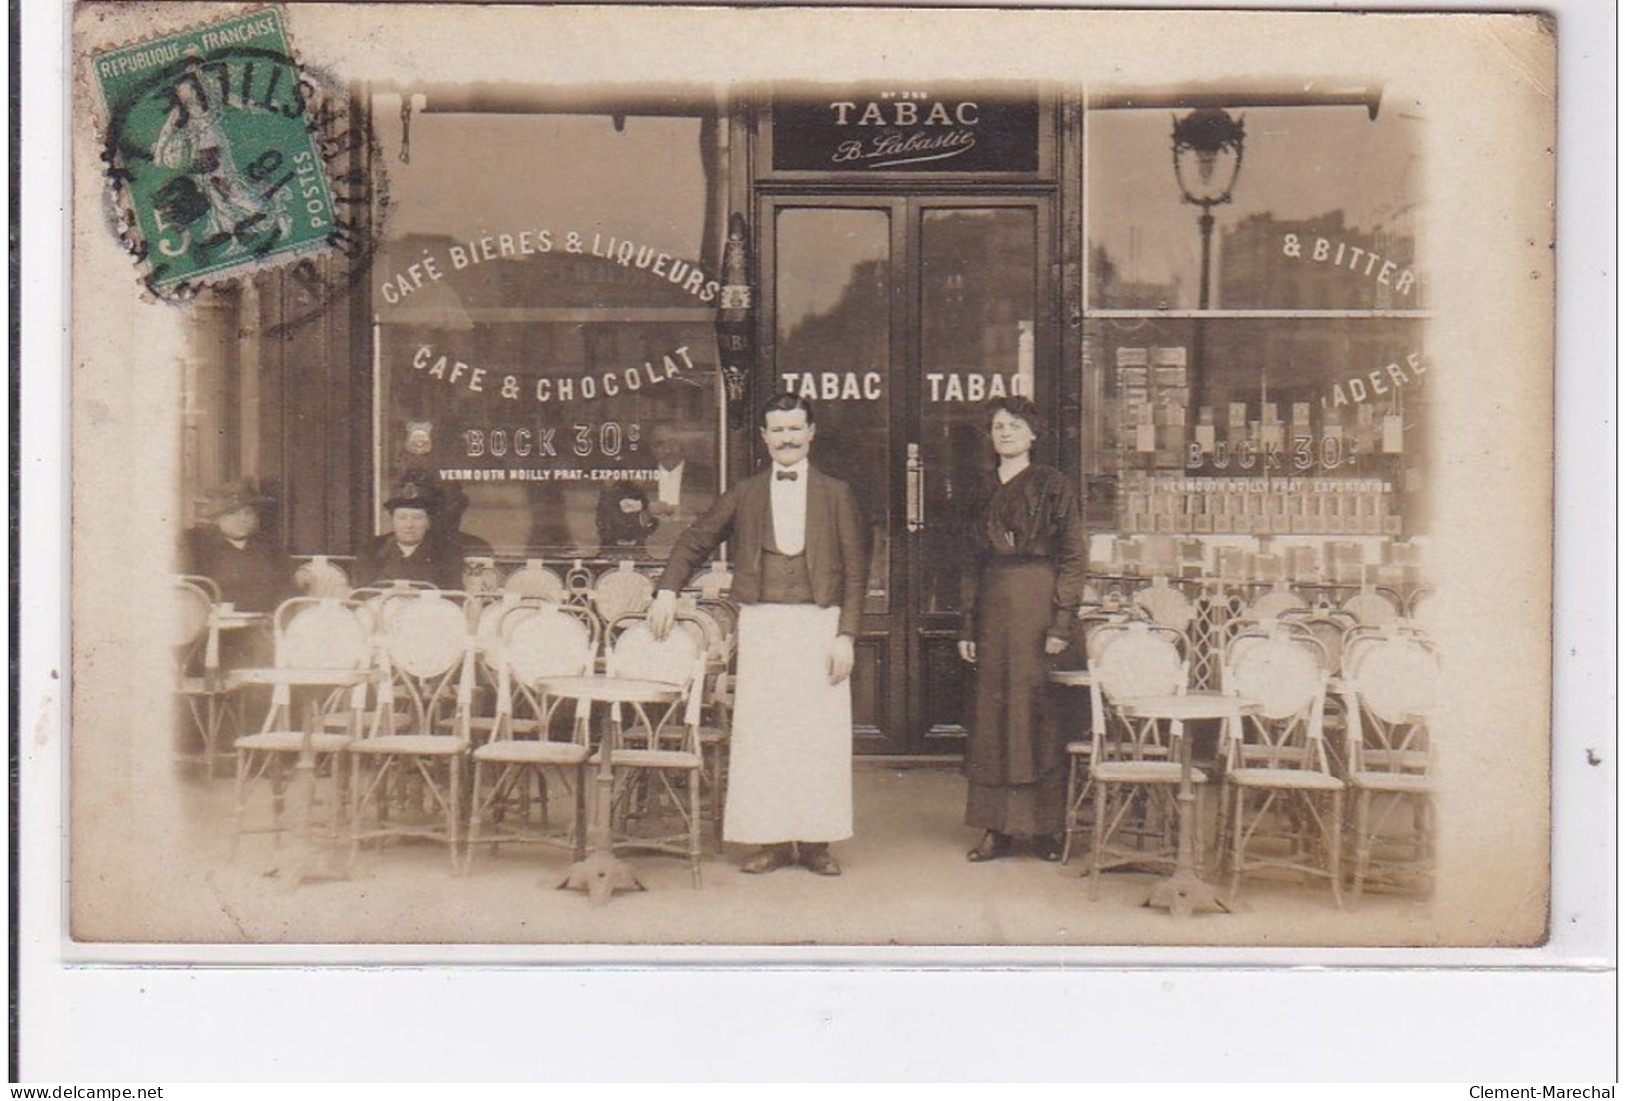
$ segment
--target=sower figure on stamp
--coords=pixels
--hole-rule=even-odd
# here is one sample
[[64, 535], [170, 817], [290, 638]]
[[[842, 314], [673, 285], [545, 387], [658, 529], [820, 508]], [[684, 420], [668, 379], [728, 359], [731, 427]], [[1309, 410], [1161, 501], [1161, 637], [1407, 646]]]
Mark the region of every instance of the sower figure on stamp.
[[808, 453], [815, 434], [814, 408], [807, 399], [789, 393], [776, 395], [764, 407], [761, 434], [772, 461], [768, 469], [734, 486], [676, 540], [650, 612], [651, 630], [662, 638], [673, 624], [678, 589], [728, 540], [736, 557], [732, 597], [741, 605], [736, 692], [723, 839], [761, 847], [741, 867], [748, 873], [767, 873], [796, 862], [821, 875], [839, 875], [840, 868], [828, 846], [852, 835], [852, 712], [850, 680], [868, 568], [867, 533], [849, 485], [809, 465]]

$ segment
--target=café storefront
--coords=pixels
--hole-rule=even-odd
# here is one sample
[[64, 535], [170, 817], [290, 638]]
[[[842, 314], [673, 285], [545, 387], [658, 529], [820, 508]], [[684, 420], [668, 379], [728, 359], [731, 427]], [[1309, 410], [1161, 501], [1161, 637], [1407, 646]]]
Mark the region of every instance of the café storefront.
[[[1405, 605], [1420, 583], [1430, 440], [1419, 121], [1365, 86], [1306, 93], [1295, 87], [1115, 91], [1036, 85], [856, 87], [590, 90], [463, 86], [357, 88], [348, 109], [354, 246], [336, 257], [266, 274], [200, 301], [187, 380], [183, 486], [190, 499], [226, 477], [257, 476], [276, 492], [274, 526], [291, 554], [345, 559], [380, 527], [379, 505], [404, 476], [428, 474], [460, 509], [460, 530], [490, 546], [469, 576], [488, 579], [534, 558], [559, 567], [654, 566], [681, 526], [764, 459], [754, 441], [755, 410], [772, 390], [792, 389], [818, 399], [817, 463], [855, 486], [872, 526], [872, 559], [855, 680], [858, 752], [925, 755], [959, 750], [964, 673], [956, 655], [960, 510], [966, 487], [990, 464], [984, 401], [1005, 394], [1031, 395], [1048, 416], [1038, 455], [1073, 477], [1085, 497], [1096, 595], [1133, 590], [1159, 574], [1219, 609], [1278, 582], [1339, 599], [1374, 584]], [[655, 528], [625, 525], [646, 510]]]

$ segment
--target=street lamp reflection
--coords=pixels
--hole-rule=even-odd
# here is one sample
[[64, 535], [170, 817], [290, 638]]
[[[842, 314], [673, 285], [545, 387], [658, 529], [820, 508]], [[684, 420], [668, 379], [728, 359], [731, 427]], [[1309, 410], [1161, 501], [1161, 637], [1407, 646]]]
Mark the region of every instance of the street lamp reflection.
[[[1210, 306], [1212, 207], [1228, 203], [1242, 166], [1245, 133], [1242, 119], [1218, 107], [1202, 107], [1174, 120], [1172, 138], [1174, 170], [1183, 201], [1201, 208], [1199, 223], [1201, 246], [1198, 310], [1206, 310]], [[1205, 350], [1203, 337], [1204, 319], [1198, 317], [1194, 327], [1191, 387], [1193, 404], [1199, 408], [1207, 403]]]

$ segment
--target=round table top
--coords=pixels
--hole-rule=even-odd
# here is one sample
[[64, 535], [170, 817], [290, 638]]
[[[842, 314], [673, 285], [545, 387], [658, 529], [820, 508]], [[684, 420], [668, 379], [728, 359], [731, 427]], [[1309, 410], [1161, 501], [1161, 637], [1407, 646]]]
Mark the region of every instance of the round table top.
[[682, 696], [682, 687], [668, 682], [602, 675], [579, 675], [575, 676], [548, 676], [537, 679], [537, 687], [548, 694], [565, 698], [601, 702], [640, 703], [656, 703], [669, 702]]
[[1184, 695], [1130, 698], [1119, 701], [1119, 708], [1134, 717], [1188, 720], [1237, 718], [1258, 706], [1256, 702], [1243, 698], [1210, 693], [1189, 693]]
[[229, 674], [232, 679], [240, 684], [338, 687], [351, 686], [370, 679], [374, 673], [372, 669], [338, 668], [299, 668], [255, 667], [234, 670]]

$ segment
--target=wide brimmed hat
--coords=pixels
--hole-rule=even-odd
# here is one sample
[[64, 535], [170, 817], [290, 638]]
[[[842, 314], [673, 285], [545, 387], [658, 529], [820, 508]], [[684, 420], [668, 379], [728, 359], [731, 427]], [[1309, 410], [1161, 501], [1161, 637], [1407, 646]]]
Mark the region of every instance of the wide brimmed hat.
[[206, 519], [213, 520], [245, 507], [257, 508], [271, 503], [273, 499], [260, 493], [253, 482], [245, 480], [222, 484], [211, 490], [205, 497], [202, 510]]
[[435, 488], [413, 481], [407, 481], [400, 485], [384, 503], [383, 508], [387, 513], [403, 507], [419, 509], [432, 514], [439, 510], [440, 503], [439, 496]]

